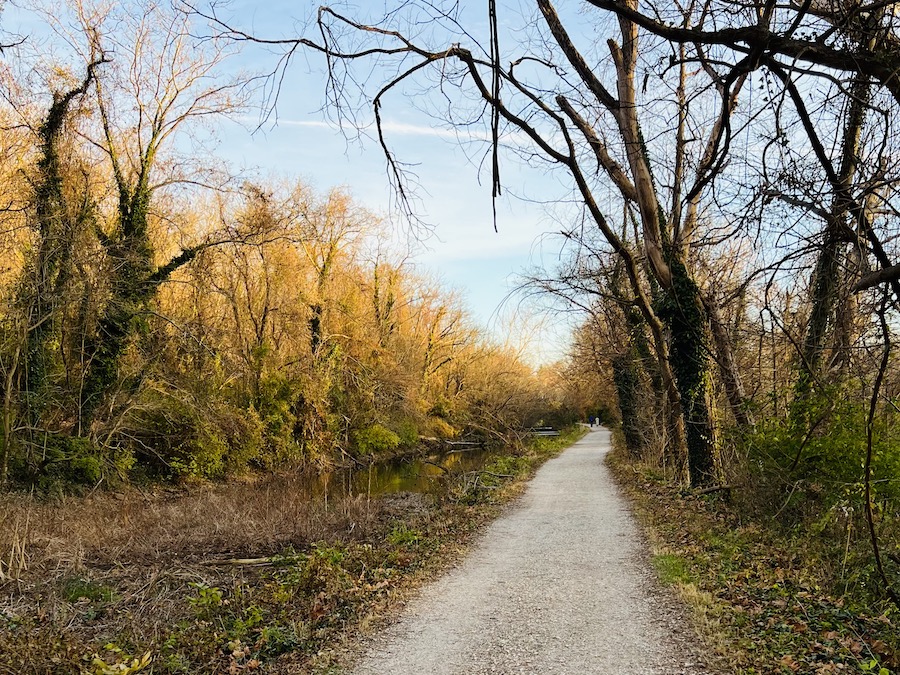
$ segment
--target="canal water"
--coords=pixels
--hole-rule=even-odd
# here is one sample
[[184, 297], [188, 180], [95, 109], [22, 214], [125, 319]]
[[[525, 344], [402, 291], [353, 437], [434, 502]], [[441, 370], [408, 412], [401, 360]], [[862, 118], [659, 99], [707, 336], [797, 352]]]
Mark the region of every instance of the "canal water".
[[312, 474], [308, 476], [310, 493], [315, 497], [326, 495], [331, 498], [361, 495], [380, 495], [404, 492], [436, 493], [442, 490], [448, 477], [481, 469], [494, 453], [482, 448], [470, 448], [462, 450], [420, 457], [399, 458], [366, 466], [340, 469], [325, 473]]

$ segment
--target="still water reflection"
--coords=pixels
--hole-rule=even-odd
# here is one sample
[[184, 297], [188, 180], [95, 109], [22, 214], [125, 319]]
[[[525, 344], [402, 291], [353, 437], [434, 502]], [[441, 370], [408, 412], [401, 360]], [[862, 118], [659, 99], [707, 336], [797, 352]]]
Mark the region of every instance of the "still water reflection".
[[342, 469], [320, 474], [310, 474], [307, 479], [311, 495], [315, 497], [326, 495], [333, 497], [360, 495], [378, 495], [405, 492], [434, 493], [442, 490], [447, 477], [482, 468], [492, 453], [482, 448], [476, 448], [413, 458], [403, 458], [350, 469]]

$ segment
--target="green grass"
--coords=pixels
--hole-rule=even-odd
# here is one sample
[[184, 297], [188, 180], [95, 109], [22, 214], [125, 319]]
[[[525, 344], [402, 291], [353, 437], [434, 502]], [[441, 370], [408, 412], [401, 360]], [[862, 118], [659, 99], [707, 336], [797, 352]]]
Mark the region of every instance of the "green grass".
[[527, 445], [530, 452], [538, 456], [552, 456], [560, 452], [584, 436], [589, 431], [584, 425], [574, 425], [560, 430], [560, 436], [536, 436], [528, 440]]
[[687, 564], [685, 560], [678, 556], [673, 554], [657, 554], [652, 557], [652, 563], [661, 582], [667, 585], [672, 585], [680, 583], [692, 583], [693, 579]]
[[110, 603], [117, 599], [117, 595], [114, 590], [102, 584], [77, 576], [63, 579], [61, 591], [62, 598], [68, 602], [75, 603], [84, 599], [94, 602]]

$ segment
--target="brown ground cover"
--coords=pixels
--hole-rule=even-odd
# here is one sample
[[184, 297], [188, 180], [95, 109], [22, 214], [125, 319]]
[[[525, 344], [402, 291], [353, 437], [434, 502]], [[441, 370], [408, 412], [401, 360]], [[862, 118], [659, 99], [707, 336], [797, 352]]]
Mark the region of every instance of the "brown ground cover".
[[844, 554], [842, 542], [823, 542], [810, 533], [783, 531], [772, 523], [753, 518], [727, 500], [724, 492], [702, 495], [675, 488], [651, 468], [631, 463], [620, 448], [610, 456], [610, 468], [627, 494], [650, 539], [654, 563], [663, 582], [672, 585], [693, 610], [699, 633], [705, 637], [707, 651], [720, 672], [744, 674], [784, 674], [873, 673], [887, 675], [900, 671], [900, 637], [890, 605], [845, 593], [837, 578], [833, 578], [829, 554]]
[[305, 497], [297, 477], [277, 476], [185, 488], [136, 489], [46, 500], [16, 493], [0, 496], [0, 554], [4, 579], [0, 583], [0, 673], [120, 673], [305, 672], [323, 672], [353, 646], [355, 635], [390, 615], [412, 588], [457, 557], [473, 534], [517, 493], [534, 468], [573, 440], [577, 432], [555, 439], [541, 439], [526, 449], [494, 458], [481, 473], [448, 477], [445, 491], [434, 495], [406, 493], [333, 499]]

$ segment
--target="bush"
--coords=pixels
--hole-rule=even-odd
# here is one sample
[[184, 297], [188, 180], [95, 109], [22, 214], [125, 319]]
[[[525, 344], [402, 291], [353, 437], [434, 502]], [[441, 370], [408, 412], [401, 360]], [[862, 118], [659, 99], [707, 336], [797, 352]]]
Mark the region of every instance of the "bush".
[[354, 438], [356, 447], [359, 453], [363, 455], [376, 455], [383, 454], [396, 449], [400, 445], [401, 441], [400, 437], [395, 433], [380, 424], [376, 423], [354, 433]]
[[459, 436], [459, 430], [440, 417], [429, 417], [425, 423], [425, 427], [423, 431], [423, 435], [431, 436], [443, 439], [453, 439]]
[[261, 454], [263, 438], [263, 425], [255, 411], [238, 408], [221, 401], [205, 405], [192, 405], [182, 400], [172, 397], [153, 400], [134, 420], [135, 452], [141, 454], [148, 464], [161, 473], [169, 476], [215, 478], [230, 472], [243, 470]]
[[[761, 500], [760, 506], [781, 509], [788, 520], [818, 519], [841, 504], [862, 502], [866, 440], [867, 406], [858, 402], [852, 402], [838, 392], [832, 391], [804, 404], [804, 411], [794, 411], [793, 419], [766, 420], [745, 440], [749, 471], [758, 487], [766, 486], [776, 491], [769, 499]], [[900, 501], [900, 487], [894, 479], [900, 470], [900, 429], [896, 423], [896, 413], [883, 412], [876, 420], [874, 434], [872, 472], [872, 488], [877, 501]]]
[[96, 484], [103, 478], [103, 471], [100, 452], [88, 438], [66, 436], [59, 434], [48, 434], [44, 441], [44, 458], [42, 472], [46, 477], [52, 477], [79, 484]]
[[300, 397], [298, 385], [279, 375], [273, 375], [265, 378], [261, 383], [259, 400], [257, 404], [257, 412], [264, 429], [263, 451], [258, 458], [258, 463], [264, 468], [268, 469], [297, 463], [303, 455], [302, 445], [298, 442], [295, 432], [299, 421], [296, 414]]
[[419, 441], [419, 432], [418, 427], [414, 421], [410, 419], [405, 419], [394, 425], [394, 429], [399, 439], [401, 447], [413, 447], [417, 445]]
[[453, 407], [450, 401], [443, 397], [438, 397], [428, 411], [428, 416], [444, 419], [450, 419], [453, 415]]
[[89, 438], [48, 432], [36, 437], [33, 443], [23, 444], [25, 451], [20, 456], [11, 458], [11, 474], [36, 484], [43, 489], [49, 489], [55, 485], [95, 485], [105, 478], [124, 474], [133, 466], [134, 458], [126, 448], [99, 448]]

